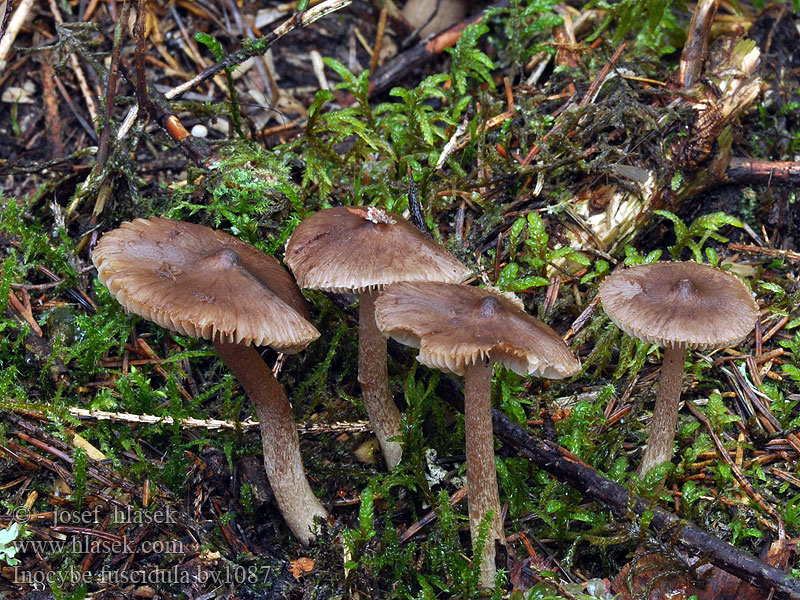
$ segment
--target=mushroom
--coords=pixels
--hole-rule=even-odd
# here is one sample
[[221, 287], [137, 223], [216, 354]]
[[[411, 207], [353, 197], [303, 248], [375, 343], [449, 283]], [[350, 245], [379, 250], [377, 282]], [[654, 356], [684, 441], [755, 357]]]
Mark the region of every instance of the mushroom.
[[148, 220], [137, 219], [105, 234], [94, 250], [93, 259], [99, 278], [125, 309], [179, 333], [211, 340], [223, 361], [235, 375], [254, 404], [260, 422], [265, 468], [280, 510], [293, 533], [304, 544], [314, 540], [315, 517], [326, 518], [327, 513], [313, 493], [305, 476], [299, 448], [299, 439], [291, 407], [285, 392], [253, 346], [269, 346], [281, 352], [299, 352], [320, 334], [307, 320], [308, 312], [301, 294], [290, 276], [275, 259], [230, 235], [203, 226], [156, 217]]
[[665, 349], [659, 387], [654, 408], [648, 442], [639, 470], [640, 476], [644, 476], [652, 467], [672, 459], [685, 359], [688, 347], [707, 350], [734, 345], [743, 340], [754, 327], [758, 314], [758, 308], [748, 288], [736, 277], [713, 267], [692, 262], [662, 262], [637, 266], [612, 274], [602, 282], [598, 294], [605, 311], [614, 323], [627, 334]]
[[481, 523], [491, 511], [487, 542], [481, 553], [481, 586], [493, 586], [495, 571], [495, 541], [504, 542], [494, 455], [490, 394], [494, 361], [522, 375], [530, 374], [553, 379], [567, 377], [580, 371], [580, 363], [554, 330], [525, 312], [520, 301], [513, 296], [469, 286], [434, 282], [392, 284], [384, 291], [375, 304], [375, 317], [380, 331], [405, 344], [419, 349], [418, 361], [425, 365], [465, 376], [465, 423], [469, 516], [473, 546], [477, 546], [477, 536]]
[[320, 211], [303, 221], [294, 231], [286, 246], [285, 260], [301, 287], [334, 292], [348, 292], [360, 295], [359, 325], [360, 329], [358, 376], [367, 413], [390, 471], [398, 464], [402, 455], [402, 444], [390, 440], [400, 435], [401, 418], [388, 386], [386, 341], [376, 329], [373, 306], [379, 290], [388, 284], [400, 281], [460, 281], [470, 275], [470, 270], [402, 217], [374, 207], [336, 207]]

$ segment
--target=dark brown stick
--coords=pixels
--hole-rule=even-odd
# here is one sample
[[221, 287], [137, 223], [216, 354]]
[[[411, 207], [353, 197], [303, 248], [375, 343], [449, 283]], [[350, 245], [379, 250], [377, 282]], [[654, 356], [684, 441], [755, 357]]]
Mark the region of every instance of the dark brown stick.
[[145, 41], [144, 37], [145, 31], [145, 22], [147, 13], [146, 0], [138, 0], [136, 20], [134, 29], [134, 33], [136, 40], [136, 48], [134, 60], [137, 77], [137, 85], [136, 92], [137, 100], [141, 114], [145, 114], [150, 111], [148, 105], [149, 101], [149, 97], [147, 93], [145, 79]]
[[104, 167], [107, 161], [110, 147], [111, 123], [115, 101], [117, 87], [120, 53], [124, 36], [125, 26], [127, 24], [130, 11], [130, 3], [125, 3], [119, 20], [115, 29], [110, 68], [108, 74], [103, 130], [100, 137], [97, 156], [97, 164], [100, 168]]
[[653, 516], [649, 529], [667, 543], [672, 543], [695, 555], [707, 557], [712, 564], [765, 591], [774, 590], [774, 597], [800, 600], [800, 581], [789, 576], [781, 570], [765, 563], [666, 511], [638, 497], [631, 499], [628, 490], [622, 486], [605, 478], [585, 463], [558, 445], [535, 437], [511, 421], [497, 409], [492, 410], [494, 434], [504, 443], [515, 448], [541, 468], [609, 508], [619, 517], [628, 516], [632, 510], [638, 517], [647, 511], [652, 511]]
[[679, 82], [682, 89], [686, 90], [695, 84], [699, 78], [708, 51], [708, 40], [712, 23], [716, 13], [719, 0], [701, 0], [697, 5], [693, 13], [685, 45], [681, 56], [679, 68]]
[[[146, 86], [148, 98], [147, 107], [151, 117], [160, 126], [175, 140], [190, 159], [198, 165], [205, 166], [212, 161], [214, 153], [204, 140], [190, 135], [173, 111], [167, 99], [149, 83]], [[139, 90], [138, 82], [135, 71], [122, 56], [120, 63], [122, 73], [131, 86]]]
[[786, 185], [800, 185], [800, 162], [772, 162], [736, 157], [732, 157], [727, 167], [725, 174], [726, 178], [732, 182], [777, 184]]

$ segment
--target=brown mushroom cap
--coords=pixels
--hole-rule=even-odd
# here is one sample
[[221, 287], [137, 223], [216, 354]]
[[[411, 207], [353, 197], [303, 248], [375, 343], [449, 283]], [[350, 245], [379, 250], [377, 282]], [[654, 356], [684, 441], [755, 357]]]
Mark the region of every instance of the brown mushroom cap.
[[736, 277], [713, 267], [690, 262], [662, 262], [635, 266], [629, 269], [612, 274], [600, 285], [599, 294], [605, 311], [616, 325], [631, 336], [667, 348], [682, 344], [701, 349], [710, 349], [734, 345], [746, 337], [754, 327], [758, 314], [757, 306], [748, 288]]
[[459, 281], [470, 275], [470, 270], [437, 244], [400, 216], [372, 207], [335, 207], [320, 211], [306, 219], [297, 227], [286, 246], [285, 261], [295, 275], [301, 287], [336, 292], [361, 292], [382, 287], [398, 281]]
[[530, 374], [553, 379], [566, 377], [579, 372], [580, 364], [567, 346], [554, 330], [525, 312], [517, 303], [505, 296], [485, 289], [462, 285], [433, 282], [393, 284], [384, 291], [375, 304], [377, 325], [384, 333], [403, 343], [421, 349], [418, 359], [422, 364], [458, 374], [464, 374], [465, 367], [483, 359], [500, 363], [520, 374]]
[[218, 341], [269, 346], [279, 351], [298, 352], [319, 336], [319, 332], [305, 319], [308, 314], [304, 301], [290, 276], [276, 260], [233, 236], [204, 226], [157, 217], [148, 220], [138, 219], [104, 235], [93, 252], [93, 260], [98, 270], [98, 276], [124, 308], [160, 325], [186, 335]]

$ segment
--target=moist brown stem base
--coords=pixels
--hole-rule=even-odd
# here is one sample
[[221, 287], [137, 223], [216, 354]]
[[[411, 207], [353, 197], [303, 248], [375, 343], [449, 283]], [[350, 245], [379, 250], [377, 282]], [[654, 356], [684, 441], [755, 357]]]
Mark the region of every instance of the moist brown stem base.
[[314, 494], [307, 480], [300, 452], [298, 435], [293, 413], [283, 386], [276, 380], [271, 371], [254, 347], [215, 341], [215, 347], [219, 355], [241, 384], [255, 408], [260, 424], [265, 469], [280, 511], [295, 536], [305, 545], [314, 540], [315, 517], [327, 519], [328, 514]]
[[488, 535], [480, 557], [481, 565], [479, 582], [481, 587], [488, 588], [493, 586], [496, 572], [495, 559], [495, 540], [504, 543], [505, 538], [501, 519], [501, 510], [494, 455], [494, 439], [492, 427], [491, 396], [491, 385], [493, 366], [489, 361], [481, 361], [476, 364], [467, 366], [465, 373], [465, 424], [466, 450], [470, 528], [473, 550], [477, 544], [480, 525], [490, 511], [494, 514], [489, 523]]
[[665, 349], [658, 391], [651, 424], [647, 447], [644, 453], [639, 469], [639, 474], [642, 478], [651, 469], [658, 464], [672, 460], [673, 446], [676, 432], [678, 413], [686, 353], [687, 349], [685, 345]]
[[387, 341], [380, 332], [375, 321], [374, 303], [378, 296], [377, 292], [365, 292], [360, 295], [359, 324], [360, 329], [359, 348], [359, 378], [364, 402], [371, 425], [378, 441], [389, 470], [397, 466], [402, 456], [402, 445], [398, 442], [389, 440], [400, 435], [401, 429], [401, 415], [392, 397], [388, 381], [387, 356]]

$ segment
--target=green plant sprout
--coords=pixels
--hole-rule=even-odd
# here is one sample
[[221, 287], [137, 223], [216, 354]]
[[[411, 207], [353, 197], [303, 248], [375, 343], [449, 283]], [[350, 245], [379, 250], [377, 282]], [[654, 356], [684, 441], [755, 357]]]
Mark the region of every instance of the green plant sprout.
[[19, 558], [15, 558], [18, 549], [13, 543], [24, 536], [24, 530], [20, 523], [14, 521], [5, 528], [0, 529], [0, 561], [4, 561], [9, 566], [15, 566], [20, 564]]

